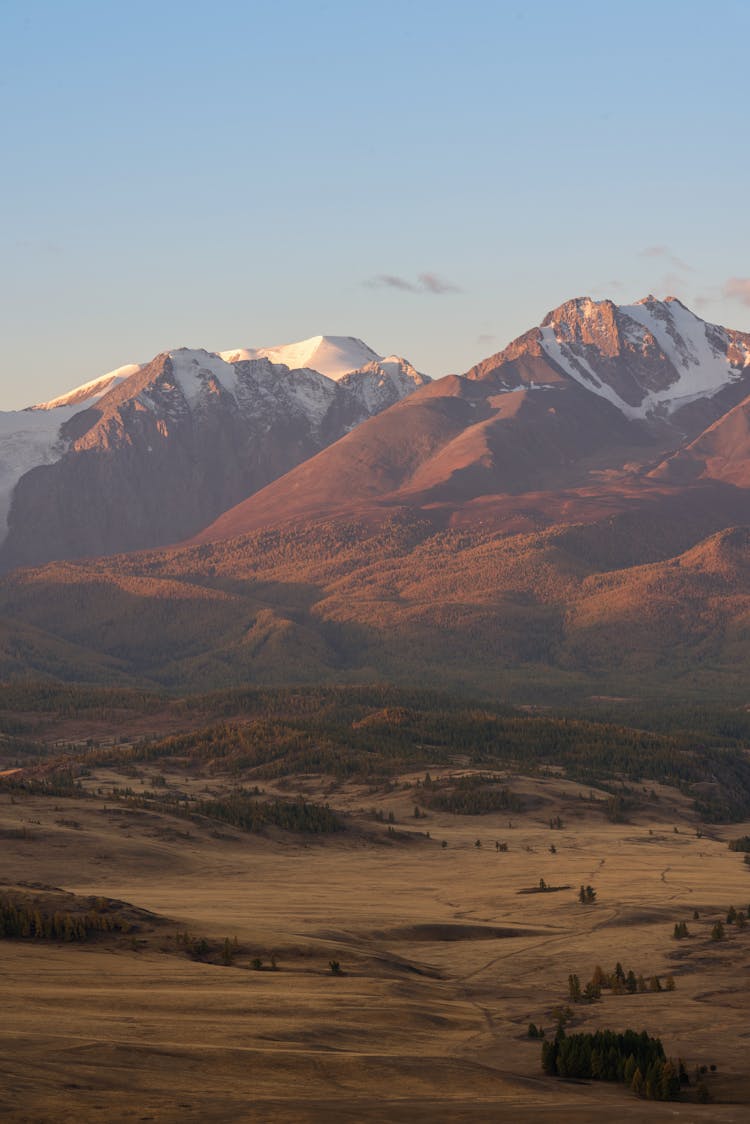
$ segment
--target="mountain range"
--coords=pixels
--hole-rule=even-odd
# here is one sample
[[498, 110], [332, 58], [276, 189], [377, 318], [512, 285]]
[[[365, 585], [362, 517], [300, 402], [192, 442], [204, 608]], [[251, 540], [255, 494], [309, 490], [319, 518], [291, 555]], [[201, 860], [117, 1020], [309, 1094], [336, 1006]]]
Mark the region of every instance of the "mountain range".
[[155, 546], [188, 538], [218, 514], [430, 380], [398, 356], [380, 357], [358, 339], [338, 337], [317, 337], [296, 344], [261, 350], [242, 349], [220, 354], [183, 348], [159, 355], [148, 364], [124, 366], [57, 398], [22, 411], [0, 414], [0, 522], [5, 524], [0, 551], [0, 568]]
[[0, 584], [0, 672], [6, 676], [33, 673], [89, 680], [185, 686], [324, 680], [414, 679], [513, 697], [566, 696], [577, 692], [668, 691], [742, 695], [750, 666], [747, 527], [750, 522], [750, 335], [706, 323], [675, 299], [648, 298], [629, 306], [582, 298], [566, 302], [517, 340], [461, 375], [431, 381], [399, 358], [382, 359], [352, 338], [322, 337], [279, 348], [225, 352], [172, 351], [143, 366], [122, 369], [23, 415], [54, 417], [52, 443], [33, 445], [34, 467], [7, 471], [7, 414], [0, 419], [1, 480], [9, 498], [8, 530], [0, 555], [7, 574]]

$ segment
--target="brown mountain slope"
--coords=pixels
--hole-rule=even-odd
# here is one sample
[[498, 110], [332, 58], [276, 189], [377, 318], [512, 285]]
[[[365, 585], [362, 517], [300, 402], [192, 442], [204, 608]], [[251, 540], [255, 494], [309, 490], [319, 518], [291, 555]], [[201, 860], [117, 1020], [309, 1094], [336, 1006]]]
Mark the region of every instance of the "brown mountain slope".
[[[443, 520], [467, 523], [475, 516], [509, 528], [508, 512], [519, 508], [509, 497], [533, 492], [543, 525], [555, 521], [556, 494], [583, 490], [588, 498], [601, 491], [602, 475], [609, 474], [609, 493], [621, 489], [625, 506], [633, 503], [632, 481], [683, 450], [709, 424], [720, 422], [750, 388], [750, 336], [705, 323], [672, 297], [662, 302], [650, 297], [629, 307], [581, 298], [562, 304], [533, 329], [467, 373], [434, 382], [224, 514], [195, 538], [199, 543], [243, 534], [268, 525], [346, 511], [362, 516], [379, 508], [406, 506], [441, 511]], [[681, 484], [686, 476], [656, 472], [644, 485], [649, 495], [657, 481]], [[744, 487], [745, 477], [736, 467], [718, 474], [718, 478]], [[727, 458], [736, 462], [742, 451], [730, 451]]]
[[587, 483], [590, 471], [644, 457], [655, 458], [664, 450], [663, 442], [636, 423], [627, 421], [611, 404], [570, 382], [544, 390], [497, 393], [491, 383], [454, 376], [434, 383], [380, 415], [225, 514], [194, 538], [197, 543], [233, 537], [279, 522], [314, 518], [324, 514], [343, 510], [359, 513], [384, 506], [443, 507], [445, 519], [477, 497], [499, 497], [550, 488], [557, 490]]
[[649, 474], [655, 479], [676, 482], [684, 482], [699, 479], [721, 480], [741, 488], [750, 488], [750, 396], [707, 428], [697, 439], [675, 453]]
[[[627, 513], [593, 523], [512, 535], [481, 529], [441, 529], [414, 512], [385, 515], [378, 524], [336, 519], [178, 550], [16, 572], [0, 582], [0, 614], [5, 622], [6, 643], [0, 651], [0, 674], [18, 674], [7, 653], [16, 634], [37, 637], [36, 652], [26, 652], [26, 670], [120, 682], [148, 682], [184, 688], [248, 683], [387, 680], [431, 683], [534, 701], [573, 694], [703, 690], [724, 697], [741, 695], [749, 673], [747, 530], [723, 531], [671, 557], [666, 553], [715, 519], [719, 490], [707, 487], [702, 517], [685, 528], [679, 492], [642, 524]], [[627, 554], [629, 566], [615, 569], [611, 563]], [[661, 534], [662, 560], [651, 561]]]

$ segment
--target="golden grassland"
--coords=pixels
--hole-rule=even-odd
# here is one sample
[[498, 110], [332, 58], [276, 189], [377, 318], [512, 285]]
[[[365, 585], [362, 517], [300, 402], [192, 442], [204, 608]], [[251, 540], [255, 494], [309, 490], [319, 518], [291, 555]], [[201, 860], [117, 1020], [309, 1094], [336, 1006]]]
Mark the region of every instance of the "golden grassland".
[[[0, 879], [31, 897], [52, 885], [80, 895], [107, 895], [165, 920], [83, 943], [3, 940], [3, 1014], [0, 1032], [0, 1114], [9, 1121], [430, 1121], [595, 1121], [608, 1112], [616, 1120], [745, 1121], [750, 1113], [750, 1084], [746, 1063], [746, 983], [750, 966], [750, 932], [728, 924], [724, 941], [711, 940], [712, 925], [732, 906], [745, 910], [750, 899], [750, 869], [726, 841], [747, 832], [748, 825], [702, 826], [686, 794], [656, 783], [626, 823], [610, 822], [604, 813], [609, 793], [566, 779], [561, 772], [496, 774], [522, 802], [524, 810], [475, 816], [435, 811], [426, 799], [423, 771], [404, 771], [382, 783], [312, 773], [265, 781], [264, 794], [327, 802], [347, 819], [348, 831], [326, 836], [297, 835], [274, 828], [253, 835], [205, 818], [188, 819], [112, 797], [127, 787], [134, 797], [158, 787], [196, 797], [227, 794], [237, 779], [172, 757], [133, 773], [115, 764], [95, 765], [84, 780], [86, 796], [0, 792]], [[553, 1008], [567, 1002], [569, 973], [588, 981], [597, 964], [610, 973], [617, 962], [645, 977], [674, 975], [676, 990], [604, 996], [598, 1003], [574, 1006], [570, 1029], [643, 1029], [662, 1038], [668, 1055], [682, 1058], [690, 1074], [700, 1065], [718, 1067], [706, 1079], [713, 1103], [696, 1104], [693, 1085], [681, 1103], [643, 1102], [620, 1086], [546, 1078], [540, 1068], [540, 1043], [526, 1037], [529, 1021], [553, 1031]], [[235, 950], [229, 964], [191, 959], [176, 936], [186, 931], [220, 949], [228, 936]], [[582, 907], [576, 893], [582, 882], [596, 887], [597, 902]], [[457, 766], [437, 765], [430, 774], [437, 785], [456, 774]], [[674, 923], [687, 920], [690, 937], [674, 941]], [[535, 894], [540, 878], [559, 891]]]

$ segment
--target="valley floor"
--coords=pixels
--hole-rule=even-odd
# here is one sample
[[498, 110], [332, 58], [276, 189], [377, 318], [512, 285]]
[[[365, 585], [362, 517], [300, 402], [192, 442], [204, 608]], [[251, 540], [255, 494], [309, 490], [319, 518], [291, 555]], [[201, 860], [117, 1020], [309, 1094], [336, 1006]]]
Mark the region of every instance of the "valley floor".
[[[243, 954], [232, 967], [162, 952], [158, 939], [71, 944], [5, 940], [2, 945], [3, 1017], [0, 1032], [0, 1113], [5, 1121], [62, 1124], [69, 1121], [456, 1122], [549, 1120], [588, 1124], [608, 1113], [615, 1120], [745, 1122], [750, 1112], [750, 1083], [746, 1062], [746, 988], [750, 963], [750, 931], [727, 925], [724, 941], [711, 941], [710, 930], [731, 904], [744, 910], [750, 897], [750, 869], [725, 844], [743, 825], [698, 836], [687, 801], [664, 793], [653, 813], [626, 824], [608, 823], [571, 783], [540, 778], [522, 783], [549, 801], [542, 812], [481, 816], [429, 815], [414, 823], [412, 777], [377, 799], [395, 812], [396, 834], [354, 833], [312, 842], [197, 829], [166, 816], [114, 815], [104, 801], [0, 796], [0, 878], [111, 896], [171, 918], [182, 928], [218, 941], [235, 937]], [[575, 1006], [570, 1030], [643, 1028], [662, 1037], [667, 1055], [683, 1059], [689, 1073], [706, 1064], [712, 1104], [643, 1102], [619, 1086], [548, 1078], [540, 1070], [540, 1043], [526, 1037], [530, 1020], [553, 1031], [552, 1007], [567, 1003], [569, 973], [588, 980], [597, 964], [610, 973], [617, 962], [645, 977], [674, 975], [676, 990], [617, 996], [605, 991], [599, 1003]], [[332, 805], [354, 809], [367, 799], [354, 785], [329, 793]], [[576, 898], [581, 882], [596, 887], [596, 904], [583, 907]], [[673, 924], [686, 919], [691, 937], [675, 942]], [[542, 879], [560, 891], [524, 894]], [[555, 808], [564, 818], [561, 831], [548, 827]], [[258, 956], [264, 967], [253, 971], [248, 959]]]

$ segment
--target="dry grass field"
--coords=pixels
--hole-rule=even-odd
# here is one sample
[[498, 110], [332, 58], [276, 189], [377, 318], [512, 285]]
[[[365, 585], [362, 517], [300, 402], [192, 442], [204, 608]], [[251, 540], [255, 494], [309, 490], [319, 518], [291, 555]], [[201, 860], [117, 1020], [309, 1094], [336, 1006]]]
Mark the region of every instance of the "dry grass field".
[[[610, 823], [581, 786], [556, 776], [510, 777], [511, 790], [525, 796], [528, 811], [471, 816], [428, 811], [415, 821], [416, 774], [375, 789], [318, 776], [286, 780], [277, 791], [326, 801], [350, 816], [347, 833], [304, 837], [272, 828], [259, 835], [120, 805], [110, 799], [0, 793], [0, 890], [39, 896], [43, 886], [116, 898], [168, 920], [84, 943], [3, 940], [0, 1039], [0, 1116], [13, 1122], [146, 1121], [381, 1122], [538, 1121], [661, 1120], [741, 1122], [750, 1118], [746, 1012], [750, 930], [727, 924], [725, 940], [711, 940], [711, 927], [732, 906], [746, 911], [750, 897], [750, 868], [726, 844], [748, 825], [704, 829], [701, 835], [688, 799], [657, 785], [659, 799], [624, 823]], [[631, 1028], [662, 1037], [667, 1055], [683, 1059], [689, 1074], [706, 1064], [711, 1104], [695, 1103], [695, 1081], [678, 1103], [645, 1102], [618, 1085], [547, 1078], [540, 1067], [540, 1043], [526, 1035], [531, 1021], [554, 1033], [553, 1007], [567, 1004], [569, 973], [588, 981], [598, 964], [609, 974], [618, 962], [644, 977], [673, 975], [676, 990], [616, 995], [605, 989], [599, 1002], [574, 1005], [568, 1031]], [[177, 935], [186, 931], [218, 950], [231, 938], [231, 964], [191, 959]], [[165, 775], [166, 787], [221, 792], [223, 778], [186, 774], [175, 761]], [[85, 780], [90, 793], [127, 783], [137, 792], [150, 779], [133, 780], [102, 766]], [[576, 899], [582, 882], [596, 887], [597, 901], [584, 906]], [[687, 920], [690, 937], [676, 942], [672, 929]], [[557, 890], [532, 893], [542, 879]]]

